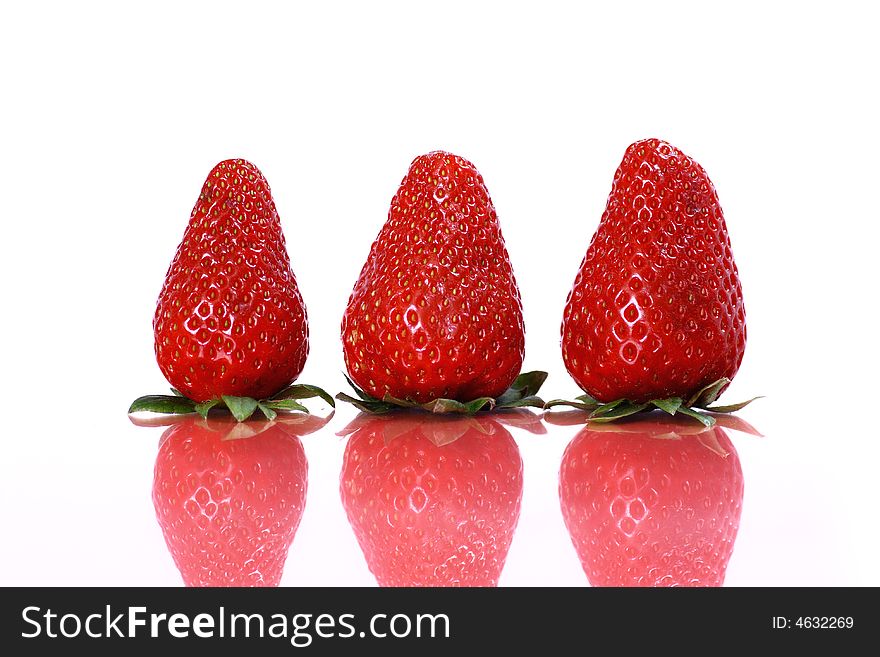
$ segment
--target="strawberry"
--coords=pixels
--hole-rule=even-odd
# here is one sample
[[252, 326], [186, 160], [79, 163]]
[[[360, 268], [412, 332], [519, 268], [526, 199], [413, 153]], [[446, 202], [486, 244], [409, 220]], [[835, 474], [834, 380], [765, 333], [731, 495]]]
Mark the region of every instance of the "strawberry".
[[369, 567], [380, 586], [497, 586], [519, 516], [522, 490], [522, 463], [519, 451], [509, 432], [496, 421], [485, 417], [414, 416], [406, 413], [388, 416], [358, 416], [345, 451], [340, 487], [343, 505]]
[[734, 377], [744, 356], [746, 329], [741, 285], [721, 207], [713, 184], [699, 164], [673, 146], [656, 138], [631, 144], [617, 170], [603, 217], [582, 263], [566, 303], [561, 333], [562, 354], [567, 369], [578, 385], [593, 398], [603, 403], [625, 398], [636, 404], [675, 397], [695, 403], [712, 403]]
[[353, 381], [376, 400], [391, 397], [422, 403], [441, 398], [466, 401], [482, 397], [499, 397], [517, 377], [524, 357], [524, 331], [520, 297], [495, 210], [481, 175], [469, 161], [449, 153], [439, 151], [416, 157], [392, 200], [387, 220], [379, 234], [350, 296], [341, 327], [345, 363]]
[[329, 420], [300, 415], [287, 421], [237, 423], [230, 419], [186, 417], [172, 425], [163, 435], [154, 470], [153, 499], [157, 518], [169, 550], [187, 586], [277, 586], [303, 512], [307, 486], [307, 461], [298, 436], [315, 430]]
[[210, 172], [193, 210], [186, 231], [169, 268], [158, 301], [154, 317], [155, 352], [160, 369], [172, 386], [194, 401], [203, 402], [226, 395], [264, 399], [280, 391], [302, 372], [309, 349], [306, 310], [292, 271], [278, 215], [268, 183], [260, 171], [250, 162], [239, 159], [222, 161]]
[[719, 425], [708, 428], [670, 418], [662, 422], [652, 418], [615, 425], [589, 423], [565, 449], [560, 470], [559, 493], [564, 520], [587, 577], [593, 586], [721, 586], [738, 531], [743, 495], [743, 477], [738, 456], [726, 433]]

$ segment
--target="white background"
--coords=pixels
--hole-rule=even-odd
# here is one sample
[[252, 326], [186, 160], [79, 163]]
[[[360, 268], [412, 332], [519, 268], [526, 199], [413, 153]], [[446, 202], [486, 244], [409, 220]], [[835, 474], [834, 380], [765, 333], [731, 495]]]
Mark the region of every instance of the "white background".
[[[741, 531], [728, 574], [728, 585], [879, 585], [876, 480], [880, 432], [876, 423], [878, 183], [877, 22], [865, 3], [734, 3], [720, 10], [707, 3], [621, 3], [590, 9], [583, 3], [403, 2], [245, 3], [151, 3], [138, 10], [119, 3], [4, 3], [0, 12], [0, 140], [3, 442], [1, 584], [180, 584], [154, 518], [149, 492], [159, 432], [131, 427], [124, 411], [133, 398], [168, 388], [153, 359], [151, 319], [161, 283], [205, 176], [220, 159], [244, 156], [261, 168], [271, 184], [310, 321], [313, 351], [301, 379], [336, 392], [344, 388], [339, 322], [353, 283], [412, 157], [441, 148], [471, 159], [482, 172], [496, 207], [522, 293], [527, 333], [526, 369], [549, 370], [546, 396], [578, 394], [562, 365], [558, 336], [564, 300], [605, 204], [615, 168], [630, 142], [655, 135], [680, 147], [706, 167], [720, 194], [744, 288], [749, 334], [744, 363], [728, 397], [767, 396], [742, 412], [766, 437], [733, 435], [745, 472], [746, 495]], [[354, 413], [341, 407], [328, 430], [303, 439], [310, 464], [309, 502], [285, 571], [284, 584], [373, 584], [341, 509], [337, 489], [343, 442], [333, 435]], [[501, 584], [584, 585], [585, 581], [559, 514], [556, 481], [560, 455], [575, 430], [552, 428], [545, 438], [516, 433], [526, 465], [523, 511]]]

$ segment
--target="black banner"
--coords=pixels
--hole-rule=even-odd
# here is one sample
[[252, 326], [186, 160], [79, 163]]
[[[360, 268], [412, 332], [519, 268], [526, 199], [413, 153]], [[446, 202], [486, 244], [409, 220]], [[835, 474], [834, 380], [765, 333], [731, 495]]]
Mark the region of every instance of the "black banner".
[[585, 650], [611, 647], [628, 652], [637, 647], [699, 653], [733, 646], [792, 647], [807, 644], [838, 649], [859, 644], [877, 633], [876, 606], [869, 603], [872, 591], [834, 588], [810, 589], [550, 589], [546, 588], [428, 589], [329, 588], [232, 589], [4, 588], [1, 615], [4, 654], [52, 654], [74, 648], [93, 654], [116, 654], [136, 644], [168, 654], [191, 654], [194, 649], [238, 653], [253, 646], [263, 654], [294, 654], [298, 652], [341, 654], [367, 649], [385, 654], [431, 654], [464, 649], [470, 654], [482, 645], [493, 652], [572, 647]]

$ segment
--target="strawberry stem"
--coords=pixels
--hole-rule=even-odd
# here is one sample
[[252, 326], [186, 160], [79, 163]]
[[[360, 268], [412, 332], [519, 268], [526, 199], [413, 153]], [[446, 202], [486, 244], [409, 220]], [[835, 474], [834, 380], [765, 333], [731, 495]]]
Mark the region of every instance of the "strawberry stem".
[[526, 407], [544, 408], [545, 402], [536, 395], [547, 378], [547, 372], [534, 371], [520, 374], [506, 391], [497, 398], [482, 397], [468, 401], [440, 398], [423, 403], [397, 398], [387, 393], [381, 400], [373, 397], [361, 389], [345, 374], [346, 380], [355, 392], [357, 398], [341, 392], [336, 395], [337, 399], [351, 404], [363, 412], [374, 414], [382, 414], [402, 409], [419, 409], [435, 414], [450, 414], [473, 415], [481, 411], [487, 411]]
[[203, 402], [197, 402], [184, 396], [178, 391], [172, 389], [173, 395], [148, 395], [140, 397], [133, 402], [128, 410], [129, 414], [143, 412], [166, 414], [179, 414], [198, 413], [203, 419], [207, 419], [209, 412], [213, 409], [229, 411], [239, 422], [247, 421], [258, 409], [269, 421], [276, 420], [279, 411], [294, 411], [309, 414], [309, 409], [296, 400], [319, 397], [335, 409], [335, 401], [327, 392], [316, 386], [305, 384], [294, 384], [267, 399], [257, 400], [249, 397], [225, 396]]
[[559, 406], [568, 406], [588, 412], [590, 420], [596, 422], [610, 422], [633, 414], [650, 411], [657, 408], [671, 415], [682, 414], [693, 418], [708, 427], [714, 426], [716, 420], [710, 413], [726, 414], [740, 410], [753, 401], [762, 397], [755, 397], [744, 402], [712, 406], [717, 400], [720, 391], [730, 383], [730, 379], [722, 378], [703, 387], [690, 396], [686, 402], [680, 397], [673, 397], [651, 400], [645, 403], [636, 403], [624, 398], [605, 403], [599, 402], [587, 394], [581, 395], [574, 400], [556, 399], [546, 402], [543, 408], [547, 410]]

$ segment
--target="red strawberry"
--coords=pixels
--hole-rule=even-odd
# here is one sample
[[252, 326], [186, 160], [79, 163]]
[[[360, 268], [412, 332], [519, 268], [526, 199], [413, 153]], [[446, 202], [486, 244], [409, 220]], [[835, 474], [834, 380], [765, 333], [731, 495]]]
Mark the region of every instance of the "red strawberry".
[[351, 295], [341, 324], [345, 363], [354, 382], [375, 398], [382, 399], [386, 394], [418, 403], [444, 397], [466, 402], [479, 397], [499, 397], [520, 372], [524, 354], [524, 332], [520, 296], [493, 205], [481, 176], [472, 163], [457, 156], [439, 151], [416, 157], [393, 199], [387, 220], [376, 239]]
[[713, 185], [700, 165], [667, 142], [651, 139], [630, 145], [616, 173], [607, 206], [568, 297], [562, 324], [562, 352], [566, 367], [579, 386], [595, 399], [605, 402], [625, 398], [637, 403], [678, 396], [685, 400], [713, 382], [734, 377], [742, 360], [747, 337], [741, 286], [721, 208]]
[[206, 180], [176, 254], [168, 270], [154, 316], [155, 350], [159, 367], [172, 386], [193, 400], [201, 402], [227, 395], [260, 399], [276, 394], [302, 372], [309, 349], [306, 310], [291, 268], [279, 219], [267, 181], [254, 165], [244, 160], [228, 160], [217, 164]]
[[564, 519], [588, 579], [593, 586], [721, 586], [738, 531], [743, 495], [743, 477], [737, 453], [722, 427], [708, 427], [670, 419], [663, 421], [648, 419], [615, 425], [589, 424], [568, 445], [561, 464], [559, 491]]
[[202, 419], [190, 416], [171, 426], [163, 436], [154, 471], [153, 499], [157, 517], [169, 550], [187, 586], [278, 586], [287, 555], [302, 516], [307, 488], [307, 461], [298, 436], [318, 429], [330, 419], [299, 415], [282, 421], [237, 423], [230, 419]]
[[522, 463], [519, 451], [509, 432], [494, 420], [483, 417], [459, 418], [428, 416], [395, 415], [389, 416], [361, 416], [345, 450], [340, 489], [343, 505], [369, 567], [380, 586], [496, 586], [518, 521], [522, 489]]

